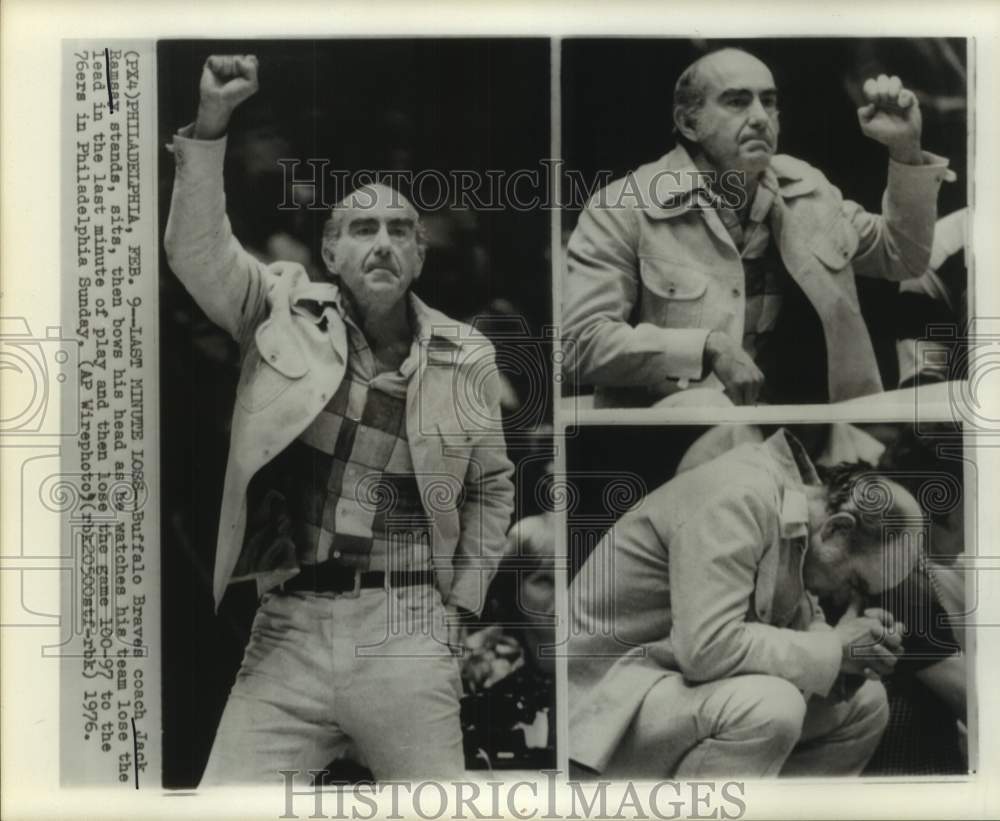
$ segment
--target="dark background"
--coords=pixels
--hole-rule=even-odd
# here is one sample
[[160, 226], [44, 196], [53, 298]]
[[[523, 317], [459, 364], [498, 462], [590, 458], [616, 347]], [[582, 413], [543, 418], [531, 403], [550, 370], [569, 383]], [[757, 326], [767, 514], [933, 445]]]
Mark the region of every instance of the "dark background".
[[[174, 174], [173, 159], [164, 147], [178, 128], [192, 121], [197, 110], [199, 80], [205, 58], [214, 53], [257, 54], [261, 90], [238, 109], [229, 131], [226, 167], [227, 208], [237, 239], [262, 260], [298, 258], [316, 278], [321, 276], [319, 250], [325, 210], [277, 210], [288, 193], [277, 158], [298, 158], [303, 177], [307, 158], [328, 159], [330, 169], [363, 170], [535, 169], [549, 151], [549, 41], [504, 39], [397, 40], [203, 41], [159, 42], [160, 230], [166, 226]], [[206, 319], [171, 272], [161, 252], [161, 361], [164, 787], [188, 787], [198, 782], [249, 632], [257, 595], [253, 583], [231, 587], [217, 617], [213, 612], [211, 577], [238, 364], [234, 342]], [[432, 239], [417, 292], [435, 307], [456, 318], [477, 322], [499, 347], [525, 345], [522, 332], [512, 341], [506, 331], [523, 318], [545, 386], [550, 385], [544, 343], [536, 343], [550, 319], [549, 222], [547, 212], [441, 211], [423, 215]], [[536, 412], [515, 417], [506, 430], [518, 471], [518, 516], [539, 513], [535, 482], [549, 470], [551, 398], [526, 397], [526, 373], [509, 372], [508, 377], [521, 402], [536, 402]]]
[[[967, 156], [967, 41], [959, 38], [794, 38], [731, 39], [638, 38], [566, 39], [562, 45], [562, 149], [567, 170], [580, 171], [589, 187], [602, 171], [612, 172], [605, 183], [660, 157], [676, 146], [672, 131], [672, 95], [675, 82], [684, 69], [699, 56], [725, 46], [737, 46], [760, 58], [772, 70], [779, 93], [780, 125], [779, 150], [817, 166], [844, 195], [873, 213], [880, 213], [888, 162], [885, 148], [862, 135], [855, 110], [863, 103], [860, 90], [864, 80], [882, 73], [898, 75], [905, 86], [915, 91], [922, 107], [924, 148], [948, 159], [959, 180], [942, 186], [937, 204], [941, 217], [966, 205], [969, 167]], [[884, 319], [893, 312], [898, 285], [858, 277], [863, 313], [868, 321], [886, 388], [894, 387], [899, 379], [891, 324]], [[583, 201], [568, 203], [563, 212], [564, 242], [575, 225]]]
[[[875, 213], [880, 211], [887, 170], [887, 149], [862, 135], [855, 112], [862, 103], [860, 88], [864, 80], [882, 73], [899, 75], [904, 85], [917, 93], [922, 110], [924, 148], [947, 158], [958, 175], [957, 183], [942, 185], [938, 211], [943, 215], [966, 205], [967, 165], [967, 111], [966, 40], [958, 38], [796, 38], [733, 40], [707, 40], [650, 38], [568, 39], [562, 43], [562, 145], [566, 168], [580, 170], [588, 181], [604, 168], [616, 178], [641, 165], [656, 160], [673, 148], [672, 97], [675, 80], [690, 63], [707, 52], [727, 46], [742, 48], [761, 59], [772, 70], [779, 93], [780, 131], [778, 151], [803, 159], [821, 170], [844, 194]], [[564, 210], [564, 224], [572, 229], [582, 202]]]

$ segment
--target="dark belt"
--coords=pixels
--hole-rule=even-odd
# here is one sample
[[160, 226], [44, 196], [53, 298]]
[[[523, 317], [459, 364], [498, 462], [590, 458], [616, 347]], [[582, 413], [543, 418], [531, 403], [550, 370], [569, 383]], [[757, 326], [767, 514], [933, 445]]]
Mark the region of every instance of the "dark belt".
[[345, 592], [371, 588], [390, 588], [434, 584], [434, 579], [432, 571], [363, 571], [338, 563], [330, 561], [315, 565], [303, 565], [299, 574], [284, 583], [280, 588], [287, 592]]

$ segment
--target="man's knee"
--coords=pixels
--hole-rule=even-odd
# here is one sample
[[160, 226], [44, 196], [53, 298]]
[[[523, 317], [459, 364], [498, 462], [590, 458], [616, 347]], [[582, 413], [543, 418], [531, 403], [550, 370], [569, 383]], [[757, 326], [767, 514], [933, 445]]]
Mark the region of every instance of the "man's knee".
[[787, 680], [773, 676], [751, 675], [734, 679], [738, 684], [735, 694], [728, 701], [724, 719], [729, 726], [738, 725], [742, 731], [757, 731], [772, 738], [786, 742], [789, 748], [797, 742], [801, 734], [806, 710], [806, 702], [801, 692]]
[[857, 691], [851, 699], [851, 723], [862, 723], [870, 726], [874, 730], [883, 731], [888, 724], [889, 716], [889, 710], [887, 693], [883, 684], [879, 681], [867, 680]]

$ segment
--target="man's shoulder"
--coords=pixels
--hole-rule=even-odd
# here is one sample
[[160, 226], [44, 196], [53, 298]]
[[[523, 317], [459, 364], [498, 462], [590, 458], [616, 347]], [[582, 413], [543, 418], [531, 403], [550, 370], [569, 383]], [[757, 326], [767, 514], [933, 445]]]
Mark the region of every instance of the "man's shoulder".
[[414, 294], [411, 294], [411, 302], [418, 321], [420, 335], [428, 340], [433, 348], [446, 347], [471, 351], [480, 350], [493, 351], [493, 345], [487, 336], [474, 325], [454, 318], [430, 306]]
[[647, 497], [655, 503], [652, 507], [662, 510], [670, 510], [679, 524], [701, 513], [714, 516], [722, 509], [747, 509], [758, 518], [765, 519], [777, 516], [780, 488], [772, 460], [762, 445], [748, 443], [736, 447], [707, 462], [678, 474]]
[[677, 147], [658, 158], [639, 166], [597, 190], [588, 203], [588, 207], [609, 208], [636, 208], [641, 209], [655, 204], [653, 195], [671, 178], [682, 179], [684, 171], [692, 167], [689, 156], [682, 148]]
[[804, 194], [813, 191], [822, 191], [832, 187], [825, 175], [818, 169], [805, 161], [787, 154], [777, 154], [772, 157], [771, 168], [777, 178], [779, 187], [783, 193], [791, 192]]
[[699, 496], [705, 498], [710, 505], [726, 502], [776, 514], [776, 504], [781, 492], [777, 469], [772, 458], [763, 444], [748, 442], [737, 446], [708, 462], [687, 472]]

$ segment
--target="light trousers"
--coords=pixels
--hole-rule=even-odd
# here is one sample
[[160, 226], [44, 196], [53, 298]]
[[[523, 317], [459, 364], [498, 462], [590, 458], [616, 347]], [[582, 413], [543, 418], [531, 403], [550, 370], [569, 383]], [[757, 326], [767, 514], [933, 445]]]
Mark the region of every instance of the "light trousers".
[[872, 756], [885, 729], [889, 713], [885, 689], [880, 682], [866, 681], [847, 701], [812, 696], [807, 702], [800, 691], [785, 679], [763, 675], [743, 675], [700, 684], [687, 684], [679, 674], [660, 680], [647, 694], [623, 741], [602, 775], [609, 777], [700, 779], [789, 775], [858, 775]]
[[449, 778], [464, 772], [459, 700], [462, 694], [460, 667], [446, 643], [445, 609], [437, 589], [429, 585], [392, 589], [363, 589], [360, 594], [266, 593], [257, 612], [246, 651], [222, 717], [200, 786], [236, 783], [285, 784], [281, 770], [296, 770], [295, 783], [306, 784], [311, 778], [306, 771], [321, 769], [333, 760], [348, 756], [370, 768], [376, 779]]

